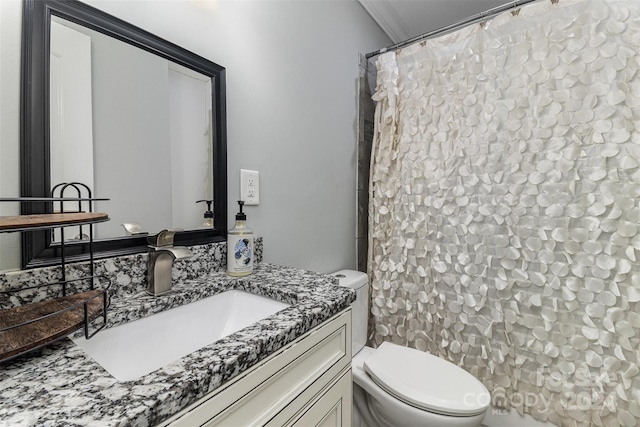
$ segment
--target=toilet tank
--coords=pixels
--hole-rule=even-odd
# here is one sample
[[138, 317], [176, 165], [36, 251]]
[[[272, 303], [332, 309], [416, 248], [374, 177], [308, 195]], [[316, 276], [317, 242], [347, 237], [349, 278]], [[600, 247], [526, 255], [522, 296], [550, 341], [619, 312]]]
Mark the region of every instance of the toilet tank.
[[339, 285], [347, 287], [356, 290], [356, 300], [351, 304], [352, 312], [352, 357], [356, 355], [365, 345], [367, 340], [368, 314], [368, 305], [369, 293], [368, 278], [366, 274], [358, 271], [350, 270], [343, 270], [330, 274], [339, 278]]

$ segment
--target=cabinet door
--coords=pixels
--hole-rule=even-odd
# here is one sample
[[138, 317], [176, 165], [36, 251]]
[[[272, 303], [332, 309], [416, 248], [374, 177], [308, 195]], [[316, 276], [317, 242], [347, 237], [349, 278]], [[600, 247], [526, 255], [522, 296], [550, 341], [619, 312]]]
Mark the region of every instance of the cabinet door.
[[351, 427], [352, 405], [352, 384], [351, 371], [349, 370], [330, 388], [315, 401], [302, 415], [289, 426], [293, 427]]

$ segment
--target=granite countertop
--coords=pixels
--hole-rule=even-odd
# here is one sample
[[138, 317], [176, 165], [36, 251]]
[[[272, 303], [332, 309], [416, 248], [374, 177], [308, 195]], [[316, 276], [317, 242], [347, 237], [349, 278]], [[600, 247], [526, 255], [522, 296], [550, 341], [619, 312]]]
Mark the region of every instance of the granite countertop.
[[223, 272], [212, 273], [205, 277], [181, 281], [168, 294], [154, 297], [141, 293], [125, 298], [112, 298], [108, 322], [110, 327], [194, 301], [231, 289], [240, 289], [267, 296], [291, 304], [288, 308], [186, 356], [137, 380], [124, 382], [116, 380], [69, 339], [64, 339], [36, 353], [0, 365], [0, 426], [143, 426], [154, 425], [166, 419], [316, 326], [349, 306], [355, 298], [355, 291], [337, 285], [337, 279], [313, 272], [267, 264], [258, 264], [254, 273], [244, 278], [230, 278]]

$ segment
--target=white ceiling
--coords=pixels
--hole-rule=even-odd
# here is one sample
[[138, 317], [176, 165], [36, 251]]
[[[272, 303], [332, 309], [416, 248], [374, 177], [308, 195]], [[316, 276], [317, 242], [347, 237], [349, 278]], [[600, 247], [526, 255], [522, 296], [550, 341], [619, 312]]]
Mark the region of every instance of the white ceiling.
[[358, 0], [367, 11], [394, 42], [398, 43], [440, 28], [501, 5], [505, 4], [508, 0]]

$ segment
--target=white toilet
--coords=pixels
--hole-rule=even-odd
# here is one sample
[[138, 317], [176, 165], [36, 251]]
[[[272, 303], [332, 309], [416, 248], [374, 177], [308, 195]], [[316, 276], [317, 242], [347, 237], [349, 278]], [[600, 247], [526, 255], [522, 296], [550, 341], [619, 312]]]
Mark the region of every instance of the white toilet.
[[339, 277], [340, 285], [356, 289], [357, 299], [352, 305], [352, 364], [354, 391], [353, 427], [479, 427], [490, 404], [490, 394], [481, 382], [465, 370], [441, 358], [407, 347], [385, 342], [376, 349], [365, 346], [367, 333], [368, 313], [368, 279], [365, 273], [349, 270], [342, 270], [332, 274]]

